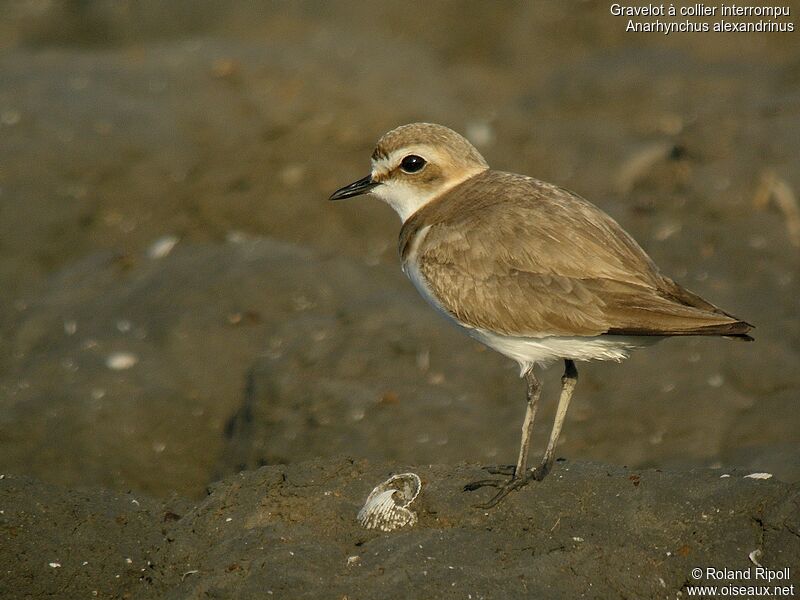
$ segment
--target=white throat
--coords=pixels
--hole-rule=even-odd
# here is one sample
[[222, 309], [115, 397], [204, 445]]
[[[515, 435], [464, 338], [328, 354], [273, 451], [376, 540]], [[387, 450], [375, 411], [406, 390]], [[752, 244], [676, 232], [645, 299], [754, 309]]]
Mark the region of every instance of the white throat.
[[373, 194], [385, 202], [395, 210], [403, 223], [415, 212], [435, 198], [441, 192], [438, 190], [428, 193], [422, 193], [413, 186], [400, 182], [392, 181], [388, 181], [379, 185], [372, 190]]
[[403, 223], [417, 211], [430, 202], [452, 188], [484, 170], [484, 168], [479, 168], [474, 170], [464, 171], [461, 177], [455, 178], [433, 190], [427, 191], [422, 191], [415, 186], [405, 182], [393, 180], [386, 181], [372, 189], [371, 193], [385, 202], [395, 210]]

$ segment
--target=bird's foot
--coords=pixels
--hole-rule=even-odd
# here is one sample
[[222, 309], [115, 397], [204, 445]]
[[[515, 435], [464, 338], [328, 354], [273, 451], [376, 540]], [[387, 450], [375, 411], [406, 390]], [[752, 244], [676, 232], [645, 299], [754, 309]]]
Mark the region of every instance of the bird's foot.
[[510, 493], [523, 487], [528, 484], [532, 477], [533, 471], [528, 471], [521, 477], [513, 477], [509, 479], [489, 479], [476, 481], [466, 485], [463, 491], [473, 491], [483, 487], [493, 487], [498, 488], [497, 492], [488, 502], [476, 505], [477, 508], [486, 509], [494, 507], [506, 497]]
[[[473, 491], [483, 487], [500, 487], [508, 480], [502, 479], [485, 479], [472, 482], [464, 486], [463, 491]], [[489, 465], [482, 468], [492, 474], [497, 475], [504, 475], [514, 477], [516, 469], [515, 465]]]
[[514, 476], [516, 471], [516, 465], [491, 465], [483, 467], [483, 469], [494, 475], [501, 475]]
[[537, 481], [542, 481], [551, 470], [551, 464], [544, 463], [529, 472], [529, 477]]
[[517, 470], [517, 467], [514, 465], [488, 465], [481, 468], [485, 471], [487, 471], [493, 475], [507, 475], [512, 478]]
[[519, 477], [516, 476], [516, 467], [512, 465], [496, 465], [484, 467], [490, 474], [509, 475], [511, 479], [487, 479], [475, 481], [464, 486], [464, 491], [474, 491], [483, 487], [495, 487], [499, 490], [488, 502], [477, 505], [477, 508], [487, 509], [493, 507], [503, 500], [508, 494], [521, 488], [528, 484], [531, 480], [542, 481], [551, 470], [551, 464], [545, 462], [537, 467], [528, 470]]

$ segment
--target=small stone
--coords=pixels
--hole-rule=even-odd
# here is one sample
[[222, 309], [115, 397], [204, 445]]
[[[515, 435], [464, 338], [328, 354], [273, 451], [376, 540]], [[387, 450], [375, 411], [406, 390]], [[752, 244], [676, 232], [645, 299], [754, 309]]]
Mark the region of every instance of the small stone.
[[475, 121], [467, 124], [465, 132], [467, 139], [477, 146], [482, 147], [488, 146], [492, 144], [495, 138], [495, 133], [493, 128], [489, 122], [485, 121]]
[[288, 187], [294, 187], [300, 184], [304, 179], [306, 172], [305, 166], [300, 164], [290, 164], [283, 168], [280, 173], [281, 182]]
[[170, 254], [179, 241], [178, 237], [174, 235], [168, 235], [157, 239], [148, 249], [147, 254], [150, 259], [160, 259], [165, 257]]
[[0, 113], [0, 123], [7, 126], [12, 126], [17, 124], [21, 119], [21, 113], [16, 110], [8, 109], [10, 110], [5, 110]]
[[110, 354], [106, 360], [106, 365], [109, 369], [116, 370], [126, 370], [131, 368], [137, 364], [139, 359], [136, 355], [128, 352], [117, 352], [117, 353]]
[[356, 555], [354, 555], [347, 558], [347, 566], [354, 566], [359, 564], [361, 560], [360, 556]]

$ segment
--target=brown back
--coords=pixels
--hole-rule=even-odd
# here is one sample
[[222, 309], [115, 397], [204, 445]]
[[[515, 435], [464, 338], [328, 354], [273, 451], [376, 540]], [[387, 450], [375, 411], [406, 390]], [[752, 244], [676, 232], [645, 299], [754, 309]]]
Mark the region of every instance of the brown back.
[[427, 284], [444, 308], [465, 325], [514, 336], [541, 337], [552, 335], [593, 336], [602, 334], [621, 335], [727, 335], [745, 337], [751, 327], [663, 276], [641, 247], [608, 215], [575, 194], [529, 177], [489, 170], [473, 177], [427, 205], [409, 218], [400, 232], [399, 249], [403, 262], [413, 259]]

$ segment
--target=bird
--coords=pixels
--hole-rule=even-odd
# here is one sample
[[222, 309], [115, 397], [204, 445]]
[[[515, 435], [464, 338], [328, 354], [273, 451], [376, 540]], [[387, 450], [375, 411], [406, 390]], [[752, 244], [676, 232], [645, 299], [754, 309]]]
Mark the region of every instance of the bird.
[[[393, 207], [401, 219], [398, 248], [403, 271], [430, 305], [470, 337], [516, 362], [526, 383], [526, 405], [517, 464], [487, 468], [491, 474], [505, 477], [485, 479], [465, 485], [466, 492], [489, 486], [498, 490], [481, 508], [494, 507], [509, 494], [534, 480], [541, 481], [553, 467], [555, 449], [578, 378], [577, 361], [626, 359], [632, 351], [673, 336], [715, 336], [750, 341], [752, 325], [721, 309], [663, 275], [641, 246], [607, 213], [575, 193], [533, 177], [491, 169], [479, 151], [464, 137], [446, 126], [431, 123], [413, 123], [394, 128], [379, 139], [372, 154], [370, 174], [334, 192], [328, 200], [337, 201], [369, 193]], [[536, 371], [563, 360], [564, 370], [555, 419], [542, 460], [535, 468], [528, 468], [529, 446], [542, 386]]]

